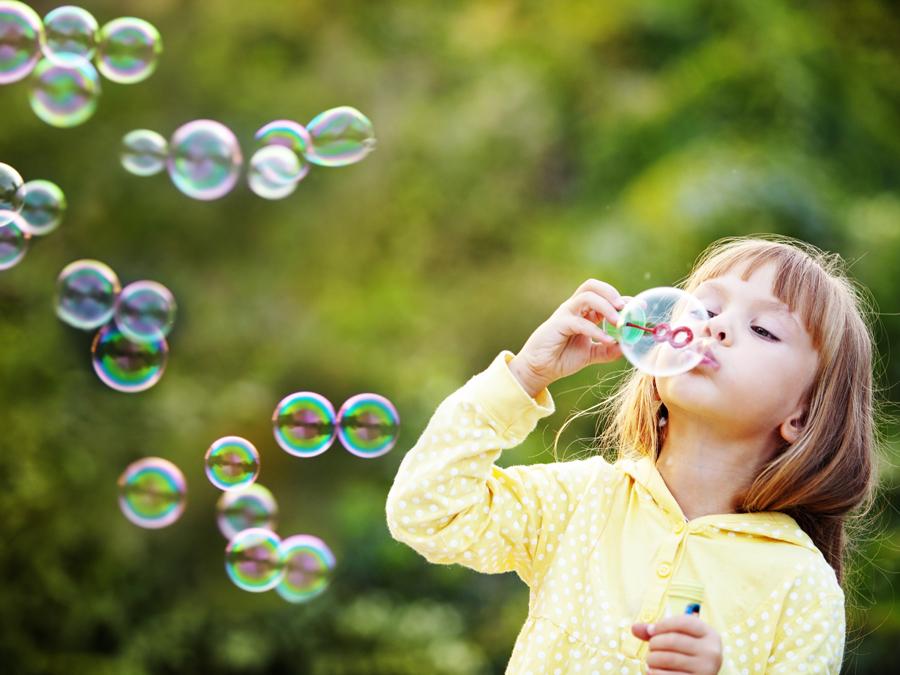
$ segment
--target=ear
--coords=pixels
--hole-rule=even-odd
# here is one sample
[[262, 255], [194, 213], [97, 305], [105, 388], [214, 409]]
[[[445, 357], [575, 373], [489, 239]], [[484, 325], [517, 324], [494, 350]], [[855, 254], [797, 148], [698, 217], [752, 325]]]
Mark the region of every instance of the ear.
[[779, 430], [781, 437], [790, 444], [794, 443], [799, 437], [803, 431], [805, 424], [806, 411], [802, 407], [797, 409], [780, 425]]

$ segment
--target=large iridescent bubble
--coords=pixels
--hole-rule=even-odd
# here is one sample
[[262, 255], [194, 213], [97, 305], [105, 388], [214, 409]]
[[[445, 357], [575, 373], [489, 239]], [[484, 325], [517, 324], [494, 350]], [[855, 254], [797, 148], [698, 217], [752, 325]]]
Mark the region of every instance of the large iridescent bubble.
[[212, 484], [220, 490], [239, 490], [248, 486], [254, 482], [259, 473], [260, 467], [260, 460], [259, 453], [255, 446], [248, 440], [237, 436], [227, 436], [217, 440], [209, 447], [205, 456], [205, 468], [206, 474]]
[[122, 165], [129, 173], [140, 176], [148, 176], [157, 174], [165, 168], [168, 154], [168, 144], [164, 137], [156, 132], [145, 129], [138, 129], [128, 132], [123, 138], [120, 158]]
[[12, 211], [0, 211], [0, 271], [8, 269], [18, 264], [26, 255], [31, 235], [25, 229], [24, 220], [21, 215]]
[[251, 528], [261, 528], [272, 530], [276, 527], [278, 510], [276, 501], [270, 490], [258, 483], [254, 483], [246, 487], [236, 490], [231, 490], [223, 492], [217, 503], [217, 524], [224, 537], [229, 540], [239, 532]]
[[215, 200], [230, 192], [238, 180], [243, 159], [237, 139], [229, 129], [220, 123], [212, 120], [195, 120], [184, 125], [175, 131], [169, 143], [170, 150], [167, 165], [169, 175], [178, 189], [189, 197], [201, 200]]
[[100, 79], [94, 66], [80, 57], [65, 55], [58, 55], [51, 59], [45, 57], [34, 70], [31, 77], [29, 95], [31, 107], [37, 116], [49, 125], [64, 128], [80, 125], [94, 114], [101, 91]]
[[52, 10], [43, 19], [46, 37], [43, 47], [44, 54], [51, 59], [61, 55], [79, 57], [89, 62], [93, 57], [96, 49], [98, 38], [98, 24], [95, 18], [87, 11], [81, 7], [66, 5]]
[[277, 404], [272, 419], [275, 438], [280, 447], [290, 454], [301, 457], [312, 457], [325, 452], [332, 444], [336, 436], [335, 412], [332, 404], [325, 397], [313, 392], [297, 392], [286, 397]]
[[118, 479], [119, 505], [122, 512], [132, 523], [144, 528], [155, 529], [165, 527], [175, 522], [182, 514], [185, 508], [187, 490], [184, 476], [178, 467], [165, 459], [154, 457], [148, 457], [134, 462], [128, 466]]
[[227, 574], [234, 584], [243, 590], [254, 592], [264, 592], [277, 586], [283, 578], [285, 573], [284, 561], [280, 547], [281, 540], [274, 532], [261, 528], [250, 528], [235, 535], [228, 544], [225, 554], [225, 566]]
[[115, 272], [104, 263], [88, 258], [70, 263], [60, 272], [57, 281], [55, 305], [57, 314], [65, 323], [82, 330], [91, 330], [105, 324], [112, 318], [117, 297], [121, 290], [120, 282]]
[[288, 602], [295, 603], [307, 602], [324, 592], [328, 586], [335, 566], [335, 557], [323, 540], [310, 535], [295, 535], [281, 541], [281, 555], [284, 559], [285, 575], [276, 588], [277, 593]]
[[705, 308], [696, 297], [680, 289], [671, 287], [658, 287], [643, 291], [627, 302], [619, 313], [620, 321], [614, 326], [604, 319], [602, 323], [603, 330], [617, 340], [624, 356], [637, 368], [650, 375], [663, 377], [684, 373], [697, 366], [703, 358], [703, 347], [706, 341], [701, 332], [708, 319]]
[[96, 335], [92, 344], [92, 361], [95, 372], [101, 381], [109, 387], [117, 391], [128, 393], [140, 392], [150, 388], [158, 382], [164, 373], [169, 353], [168, 345], [164, 338], [153, 341], [134, 342], [125, 337], [114, 324], [110, 323], [103, 327]]
[[300, 179], [305, 175], [301, 168], [300, 158], [290, 149], [279, 145], [269, 145], [261, 148], [254, 153], [250, 160], [247, 180], [252, 191], [259, 196], [271, 200], [281, 199], [288, 196], [294, 192]]
[[393, 448], [399, 435], [399, 415], [393, 404], [383, 396], [371, 393], [362, 393], [349, 398], [342, 406], [337, 415], [338, 435], [345, 448], [354, 455], [365, 458], [374, 458], [385, 454]]
[[30, 234], [37, 236], [43, 236], [57, 229], [61, 222], [67, 207], [65, 195], [56, 184], [46, 180], [32, 180], [24, 184], [23, 188], [24, 200], [21, 214], [26, 228]]
[[121, 17], [113, 20], [104, 25], [99, 32], [99, 42], [97, 52], [97, 67], [102, 75], [112, 81], [124, 84], [136, 83], [149, 77], [155, 70], [159, 54], [162, 50], [162, 41], [159, 33], [153, 25], [141, 19], [132, 17]]
[[28, 76], [40, 58], [44, 41], [44, 26], [39, 16], [28, 6], [20, 2], [0, 1], [0, 85], [18, 81]]
[[371, 121], [357, 109], [347, 106], [342, 106], [325, 111], [316, 116], [306, 127], [312, 140], [312, 144], [305, 154], [307, 160], [315, 164], [327, 167], [339, 167], [362, 161], [375, 147], [374, 130]]
[[131, 283], [124, 288], [119, 295], [115, 306], [114, 315], [117, 327], [129, 339], [135, 341], [154, 341], [166, 337], [173, 326], [177, 309], [174, 295], [163, 285], [154, 281], [143, 280]]
[[[0, 163], [0, 211], [17, 213], [22, 210], [24, 202], [24, 182], [22, 177], [16, 169], [9, 165], [4, 163]], [[0, 223], [5, 222], [0, 218]]]

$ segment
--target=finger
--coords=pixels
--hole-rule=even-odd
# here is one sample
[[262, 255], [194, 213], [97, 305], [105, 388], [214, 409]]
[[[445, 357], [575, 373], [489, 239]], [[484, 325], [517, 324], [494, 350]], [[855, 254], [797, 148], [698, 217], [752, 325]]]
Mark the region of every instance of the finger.
[[596, 342], [591, 345], [591, 349], [589, 359], [590, 363], [606, 363], [616, 360], [622, 356], [622, 351], [617, 343], [607, 344], [600, 342]]
[[667, 617], [654, 624], [650, 624], [647, 628], [648, 632], [652, 635], [670, 632], [677, 632], [696, 637], [702, 637], [708, 634], [709, 629], [707, 624], [695, 615], [689, 615], [681, 614]]
[[[598, 294], [606, 298], [620, 309], [618, 300], [622, 297], [618, 290], [610, 284], [596, 279], [591, 278], [582, 283], [573, 294], [573, 297], [586, 291], [590, 291]], [[621, 303], [622, 308], [625, 303]]]
[[617, 343], [609, 344], [605, 344], [601, 342], [592, 344], [589, 359], [591, 363], [604, 363], [616, 360], [622, 356], [622, 352], [620, 347]]
[[695, 659], [690, 656], [676, 652], [666, 651], [659, 652], [651, 651], [648, 655], [646, 661], [648, 668], [658, 668], [679, 671], [692, 672]]
[[699, 654], [699, 647], [700, 643], [699, 639], [679, 632], [665, 632], [667, 633], [656, 634], [651, 637], [649, 641], [649, 648], [653, 650], [677, 652], [690, 656], [695, 656]]
[[583, 335], [600, 342], [609, 344], [612, 339], [601, 330], [597, 324], [582, 317], [570, 315], [562, 319], [560, 326], [560, 332], [564, 335]]
[[689, 671], [675, 670], [663, 669], [655, 668], [649, 669], [648, 667], [647, 675], [689, 675]]
[[636, 623], [631, 626], [632, 632], [634, 636], [642, 640], [647, 641], [652, 637], [647, 630], [648, 624], [644, 623]]
[[592, 291], [586, 291], [572, 297], [565, 305], [572, 314], [579, 315], [599, 323], [600, 318], [604, 317], [611, 323], [615, 325], [619, 322], [619, 315], [610, 300]]

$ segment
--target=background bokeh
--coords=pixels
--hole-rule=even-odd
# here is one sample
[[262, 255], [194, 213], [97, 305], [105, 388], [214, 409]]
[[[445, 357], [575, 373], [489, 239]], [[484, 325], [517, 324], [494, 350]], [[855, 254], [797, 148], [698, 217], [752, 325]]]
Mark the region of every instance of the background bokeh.
[[[526, 0], [471, 0], [452, 2], [341, 0], [92, 0], [82, 3], [100, 22], [131, 13], [158, 26], [166, 46], [156, 73], [142, 84], [123, 86], [107, 82], [95, 117], [76, 129], [52, 129], [31, 114], [24, 83], [0, 88], [0, 158], [25, 176], [58, 182], [70, 201], [61, 230], [34, 244], [22, 264], [0, 275], [0, 667], [16, 673], [502, 673], [527, 609], [527, 591], [515, 575], [480, 575], [458, 567], [433, 566], [388, 536], [384, 500], [397, 468], [439, 402], [504, 348], [517, 350], [531, 331], [588, 275], [610, 281], [624, 294], [679, 281], [702, 248], [719, 236], [757, 232], [788, 233], [842, 254], [878, 304], [879, 383], [889, 404], [898, 400], [900, 328], [900, 15], [894, 3], [679, 0], [533, 2]], [[195, 202], [177, 192], [165, 175], [138, 179], [118, 165], [119, 141], [132, 128], [147, 127], [167, 136], [189, 119], [214, 118], [234, 129], [248, 159], [255, 129], [276, 117], [306, 122], [323, 109], [346, 104], [360, 108], [376, 125], [377, 151], [352, 168], [314, 169], [289, 199], [268, 203], [242, 186], [216, 203]], [[262, 451], [261, 481], [280, 500], [280, 534], [313, 533], [330, 542], [341, 566], [331, 590], [311, 604], [291, 607], [274, 594], [242, 593], [227, 580], [223, 567], [224, 540], [214, 524], [215, 490], [203, 476], [202, 457], [211, 441], [229, 433], [249, 437]], [[90, 338], [58, 322], [51, 306], [55, 277], [66, 263], [81, 257], [103, 259], [127, 282], [149, 277], [170, 286], [180, 303], [168, 371], [156, 388], [133, 396], [110, 391], [91, 372]], [[849, 640], [845, 673], [893, 672], [900, 629], [900, 608], [894, 587], [900, 559], [897, 428], [887, 427], [883, 497], [853, 565]], [[397, 403], [403, 426], [398, 448], [384, 458], [365, 462], [336, 447], [314, 460], [293, 459], [276, 447], [268, 420], [279, 398], [300, 389], [320, 391], [337, 406], [355, 392], [377, 391]], [[156, 454], [178, 463], [189, 482], [189, 507], [180, 521], [163, 531], [144, 531], [129, 524], [116, 507], [116, 478], [130, 460]], [[553, 434], [571, 410], [591, 404], [598, 378], [624, 368], [622, 363], [586, 370], [552, 387], [559, 410], [520, 448], [504, 453], [502, 465], [550, 460]], [[584, 419], [565, 433], [562, 448], [584, 448], [593, 426]], [[30, 3], [41, 15], [61, 3]]]

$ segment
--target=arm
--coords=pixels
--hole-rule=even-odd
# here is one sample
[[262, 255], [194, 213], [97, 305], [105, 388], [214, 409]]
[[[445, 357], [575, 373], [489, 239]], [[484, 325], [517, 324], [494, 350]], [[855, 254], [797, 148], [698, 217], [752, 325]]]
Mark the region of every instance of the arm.
[[493, 464], [503, 450], [519, 445], [534, 428], [538, 420], [554, 412], [553, 402], [546, 388], [532, 399], [508, 368], [511, 352], [502, 352], [489, 367], [445, 400], [438, 408], [421, 437], [404, 458], [387, 499], [387, 520], [391, 535], [435, 563], [458, 563], [482, 572], [497, 573], [515, 570], [526, 583], [533, 584], [552, 557], [557, 538], [563, 533], [575, 504], [600, 466], [608, 466], [600, 456], [582, 461], [501, 468]]
[[[811, 589], [810, 593], [792, 592], [796, 598], [787, 602], [778, 626], [767, 673], [777, 674], [816, 673], [840, 675], [845, 639], [845, 619], [844, 596], [833, 591], [821, 592]], [[812, 601], [801, 601], [807, 595], [811, 595]]]

